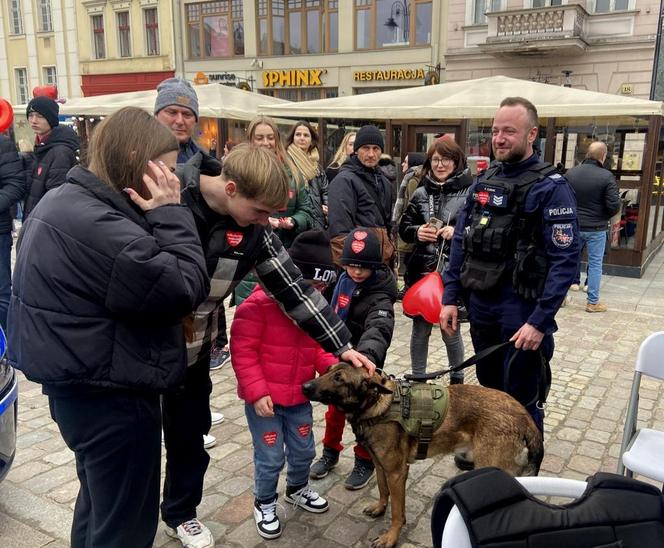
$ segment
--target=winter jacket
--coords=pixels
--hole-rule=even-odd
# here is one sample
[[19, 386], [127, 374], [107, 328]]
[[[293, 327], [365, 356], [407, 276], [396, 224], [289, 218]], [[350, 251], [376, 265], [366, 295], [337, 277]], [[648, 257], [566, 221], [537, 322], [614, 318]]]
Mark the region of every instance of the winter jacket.
[[272, 216], [276, 218], [280, 218], [291, 217], [296, 226], [291, 230], [281, 229], [274, 230], [287, 250], [297, 235], [311, 228], [313, 223], [314, 215], [314, 207], [309, 197], [309, 193], [306, 183], [301, 182], [297, 183], [294, 177], [289, 172], [289, 199], [285, 210], [276, 212]]
[[391, 184], [394, 189], [396, 187], [397, 177], [397, 169], [392, 159], [387, 157], [385, 158], [380, 158], [378, 164], [378, 168], [388, 180]]
[[340, 166], [336, 166], [329, 165], [325, 170], [325, 174], [328, 181], [328, 184], [331, 183], [334, 178], [338, 175], [340, 168]]
[[[413, 193], [420, 185], [420, 181], [422, 177], [421, 169], [421, 165], [411, 167], [405, 174], [398, 188], [397, 198], [393, 210], [392, 219], [393, 227], [398, 227], [402, 216], [411, 200]], [[413, 244], [405, 243], [402, 238], [398, 235], [397, 244], [397, 251], [404, 253], [410, 253], [413, 249]]]
[[230, 346], [233, 366], [238, 382], [238, 396], [250, 404], [269, 394], [274, 404], [285, 406], [293, 406], [309, 401], [302, 392], [302, 384], [314, 378], [317, 372], [322, 375], [332, 365], [340, 361], [331, 354], [326, 352], [308, 335], [283, 313], [276, 301], [266, 295], [259, 286], [237, 309], [231, 327]]
[[18, 154], [14, 143], [9, 139], [0, 135], [0, 234], [6, 234], [11, 232], [12, 228], [12, 217], [10, 211], [11, 207], [24, 197], [27, 189], [25, 174], [22, 161]]
[[220, 304], [250, 271], [254, 270], [265, 290], [278, 301], [288, 316], [301, 327], [326, 350], [337, 355], [351, 348], [349, 331], [334, 313], [321, 295], [305, 282], [278, 237], [270, 228], [259, 225], [239, 226], [231, 216], [218, 214], [208, 207], [200, 191], [201, 156], [197, 155], [184, 166], [181, 177], [183, 183], [182, 200], [192, 211], [206, 256], [208, 273], [211, 277], [211, 290], [207, 299], [192, 315], [192, 340], [187, 345], [189, 364], [208, 359], [212, 342], [217, 336], [217, 317]]
[[320, 171], [315, 177], [308, 182], [307, 187], [310, 200], [312, 204], [313, 218], [312, 228], [317, 229], [325, 229], [327, 226], [327, 218], [323, 211], [323, 206], [328, 206], [328, 181], [324, 171]]
[[409, 287], [427, 273], [431, 272], [436, 268], [442, 244], [442, 252], [448, 254], [450, 246], [450, 240], [442, 240], [437, 243], [421, 242], [417, 237], [417, 231], [421, 225], [426, 224], [432, 216], [451, 226], [455, 226], [457, 213], [464, 205], [469, 188], [473, 182], [471, 172], [468, 169], [449, 178], [442, 184], [436, 182], [429, 176], [425, 176], [423, 185], [416, 189], [402, 217], [399, 226], [399, 234], [404, 242], [414, 244], [414, 248], [407, 262], [404, 278]]
[[124, 388], [160, 391], [179, 385], [186, 368], [185, 340], [182, 319], [204, 300], [210, 287], [203, 254], [191, 212], [185, 207], [174, 205], [158, 207], [144, 214], [130, 202], [127, 196], [115, 190], [84, 168], [77, 166], [68, 173], [67, 183], [48, 193], [24, 225], [21, 234], [21, 248], [16, 261], [9, 313], [9, 361], [31, 380], [44, 384], [45, 393], [59, 393], [77, 389]]
[[[357, 285], [352, 295], [338, 298], [338, 306], [348, 303], [349, 309], [346, 324], [352, 335], [351, 341], [358, 351], [368, 357], [379, 367], [383, 367], [388, 349], [391, 343], [394, 327], [394, 304], [396, 300], [397, 292], [396, 281], [392, 272], [388, 267], [382, 266], [367, 281]], [[342, 277], [348, 275], [343, 272]]]
[[594, 159], [585, 159], [582, 163], [566, 172], [565, 176], [572, 187], [576, 195], [579, 226], [581, 231], [608, 231], [608, 221], [620, 210], [621, 204], [618, 188], [613, 174]]
[[52, 129], [46, 140], [40, 144], [36, 144], [32, 156], [32, 166], [27, 178], [28, 194], [25, 201], [23, 221], [27, 218], [46, 192], [65, 183], [67, 172], [79, 162], [77, 158], [80, 142], [78, 135], [68, 126], [58, 125]]

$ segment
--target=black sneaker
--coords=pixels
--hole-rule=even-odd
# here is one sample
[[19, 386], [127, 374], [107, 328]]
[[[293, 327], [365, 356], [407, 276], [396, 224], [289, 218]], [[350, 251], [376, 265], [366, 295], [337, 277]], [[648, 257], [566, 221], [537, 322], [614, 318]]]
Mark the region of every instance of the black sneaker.
[[344, 486], [346, 489], [353, 490], [357, 490], [362, 488], [367, 485], [367, 484], [373, 475], [374, 471], [374, 463], [370, 460], [365, 460], [355, 457], [355, 463], [352, 471], [345, 481]]
[[280, 522], [276, 512], [277, 502], [276, 496], [273, 500], [265, 503], [261, 503], [257, 500], [255, 500], [254, 509], [254, 514], [257, 531], [261, 537], [268, 539], [272, 539], [280, 537], [282, 531]]
[[327, 476], [330, 470], [332, 470], [337, 464], [339, 460], [339, 452], [327, 447], [323, 447], [323, 453], [320, 459], [313, 464], [310, 470], [310, 477], [313, 479], [321, 479]]
[[326, 512], [329, 508], [328, 502], [316, 492], [312, 490], [308, 484], [300, 488], [287, 486], [285, 501], [310, 512], [315, 513], [321, 513]]
[[408, 289], [409, 288], [405, 286], [398, 290], [397, 295], [397, 301], [402, 301]]
[[464, 377], [463, 372], [460, 376], [455, 375], [451, 375], [450, 380], [450, 385], [459, 384], [464, 384]]
[[226, 347], [219, 347], [213, 345], [210, 355], [210, 370], [215, 370], [219, 369], [225, 365], [230, 361], [230, 350]]
[[463, 471], [467, 471], [474, 470], [475, 466], [474, 461], [467, 459], [465, 454], [454, 454], [454, 460], [455, 464], [459, 469]]

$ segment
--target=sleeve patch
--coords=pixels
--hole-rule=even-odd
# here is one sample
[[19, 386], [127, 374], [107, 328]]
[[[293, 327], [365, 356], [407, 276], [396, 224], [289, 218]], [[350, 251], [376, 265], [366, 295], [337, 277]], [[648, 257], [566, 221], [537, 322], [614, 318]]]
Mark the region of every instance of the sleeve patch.
[[557, 247], [561, 249], [566, 249], [574, 242], [573, 225], [570, 223], [559, 223], [552, 225], [551, 242]]
[[379, 310], [377, 314], [378, 316], [383, 317], [388, 317], [388, 312], [385, 310]]
[[544, 207], [543, 216], [546, 221], [553, 221], [570, 220], [576, 218], [576, 209], [572, 204], [563, 205], [550, 207]]

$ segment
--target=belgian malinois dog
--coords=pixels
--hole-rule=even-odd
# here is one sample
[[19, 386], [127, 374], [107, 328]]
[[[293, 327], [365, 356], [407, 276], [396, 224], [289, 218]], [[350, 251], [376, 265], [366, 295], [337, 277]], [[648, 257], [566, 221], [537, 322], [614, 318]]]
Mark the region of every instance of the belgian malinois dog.
[[[372, 517], [384, 515], [391, 494], [391, 525], [387, 531], [372, 541], [371, 548], [390, 548], [395, 546], [405, 521], [405, 490], [409, 464], [414, 462], [418, 443], [417, 437], [409, 436], [398, 422], [377, 422], [373, 420], [387, 412], [392, 402], [395, 381], [378, 374], [368, 377], [366, 371], [345, 363], [334, 365], [325, 375], [302, 385], [303, 392], [311, 400], [335, 405], [345, 412], [360, 443], [369, 451], [375, 465], [380, 499], [365, 508], [364, 513]], [[531, 417], [522, 405], [506, 393], [476, 385], [452, 385], [448, 387], [449, 401], [447, 413], [441, 425], [434, 433], [426, 454], [427, 458], [440, 454], [462, 453], [478, 467], [496, 466], [516, 476], [537, 475], [543, 456], [543, 438]], [[370, 424], [362, 423], [370, 419]]]

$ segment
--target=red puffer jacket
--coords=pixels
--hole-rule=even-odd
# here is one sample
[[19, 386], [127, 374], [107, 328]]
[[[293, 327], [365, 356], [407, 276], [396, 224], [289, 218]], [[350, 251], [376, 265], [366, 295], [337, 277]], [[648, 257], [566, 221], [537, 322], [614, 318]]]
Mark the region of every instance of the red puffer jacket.
[[308, 401], [301, 391], [301, 385], [315, 377], [316, 373], [324, 374], [330, 366], [338, 362], [338, 358], [326, 352], [282, 311], [274, 300], [265, 294], [262, 288], [257, 287], [247, 299], [237, 308], [231, 328], [231, 339], [230, 344], [232, 363], [238, 382], [238, 396], [249, 404], [269, 394], [274, 404], [285, 406], [294, 406]]

